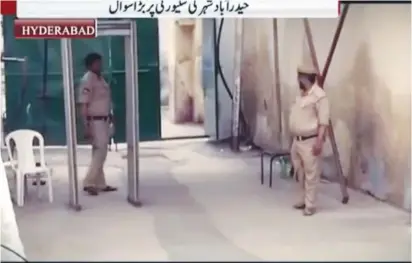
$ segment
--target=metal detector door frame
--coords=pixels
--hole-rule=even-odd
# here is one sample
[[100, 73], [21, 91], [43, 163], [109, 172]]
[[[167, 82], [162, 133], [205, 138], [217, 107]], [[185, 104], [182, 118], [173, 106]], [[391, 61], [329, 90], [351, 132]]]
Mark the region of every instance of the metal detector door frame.
[[[126, 20], [102, 21], [97, 21], [97, 28], [98, 36], [120, 36], [124, 37], [126, 82], [126, 128], [127, 150], [127, 185], [127, 199], [129, 203], [135, 206], [140, 206], [139, 193], [139, 122], [138, 77], [137, 29], [135, 20]], [[68, 152], [69, 193], [69, 207], [77, 211], [81, 210], [81, 205], [79, 199], [79, 194], [76, 147], [77, 146], [76, 133], [75, 100], [73, 67], [72, 44], [70, 39], [62, 39], [61, 43], [63, 82], [65, 109], [66, 132]]]

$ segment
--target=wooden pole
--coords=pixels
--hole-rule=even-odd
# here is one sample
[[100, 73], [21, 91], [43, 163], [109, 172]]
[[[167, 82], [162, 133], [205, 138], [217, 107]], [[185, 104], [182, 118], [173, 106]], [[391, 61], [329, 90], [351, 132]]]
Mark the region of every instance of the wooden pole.
[[278, 136], [277, 141], [278, 139], [279, 148], [281, 148], [282, 141], [283, 135], [282, 114], [281, 92], [280, 72], [279, 53], [279, 44], [278, 27], [277, 18], [273, 19], [273, 25], [274, 47], [274, 60], [275, 82], [275, 89], [276, 103], [278, 115], [278, 121], [277, 126], [278, 132]]

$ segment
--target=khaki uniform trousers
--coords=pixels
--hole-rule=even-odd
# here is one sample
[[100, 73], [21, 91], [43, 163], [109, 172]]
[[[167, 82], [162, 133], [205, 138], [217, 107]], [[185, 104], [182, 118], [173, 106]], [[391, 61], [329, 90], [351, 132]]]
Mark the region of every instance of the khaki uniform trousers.
[[313, 208], [316, 206], [317, 188], [319, 184], [320, 180], [321, 169], [321, 155], [315, 157], [312, 152], [313, 146], [317, 138], [310, 138], [310, 139], [299, 141], [295, 139], [292, 144], [291, 151], [291, 160], [297, 176], [299, 183], [299, 199], [298, 204], [304, 204], [308, 208]]
[[105, 177], [103, 169], [105, 160], [106, 160], [108, 149], [109, 139], [109, 121], [101, 120], [92, 120], [90, 123], [91, 127], [92, 143], [92, 159], [86, 176], [84, 180], [84, 187], [95, 187], [99, 189], [103, 189], [106, 185]]

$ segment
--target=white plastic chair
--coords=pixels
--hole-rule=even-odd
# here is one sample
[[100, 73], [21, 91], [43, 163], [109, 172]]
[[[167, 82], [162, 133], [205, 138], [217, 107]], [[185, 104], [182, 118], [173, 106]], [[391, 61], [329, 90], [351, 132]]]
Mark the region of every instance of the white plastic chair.
[[[25, 181], [26, 177], [35, 177], [37, 182], [37, 194], [40, 199], [40, 178], [46, 178], [48, 188], [49, 202], [53, 202], [52, 177], [51, 179], [52, 170], [46, 166], [44, 150], [44, 140], [42, 135], [36, 131], [25, 129], [14, 131], [8, 134], [5, 139], [11, 166], [15, 173], [16, 183], [16, 197], [18, 206], [23, 206], [24, 202], [25, 186], [26, 186]], [[39, 143], [40, 162], [36, 163], [33, 143], [36, 138]], [[12, 141], [14, 142], [15, 154], [13, 153], [11, 145]]]

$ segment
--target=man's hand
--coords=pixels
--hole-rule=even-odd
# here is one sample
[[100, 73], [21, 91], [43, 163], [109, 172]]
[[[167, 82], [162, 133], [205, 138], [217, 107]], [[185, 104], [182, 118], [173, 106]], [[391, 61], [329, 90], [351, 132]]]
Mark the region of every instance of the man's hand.
[[319, 156], [321, 154], [323, 146], [323, 140], [319, 139], [318, 138], [313, 146], [312, 151], [312, 152], [314, 156]]
[[314, 156], [317, 156], [321, 154], [323, 146], [323, 144], [325, 140], [325, 133], [326, 135], [327, 126], [323, 125], [320, 125], [318, 128], [318, 135], [316, 139], [316, 141], [313, 147], [312, 151]]
[[109, 135], [111, 139], [114, 135], [115, 133], [115, 127], [114, 123], [110, 123], [109, 126]]
[[114, 119], [114, 115], [113, 114], [109, 114], [108, 118], [109, 116], [109, 122], [113, 124], [114, 124], [115, 120]]

